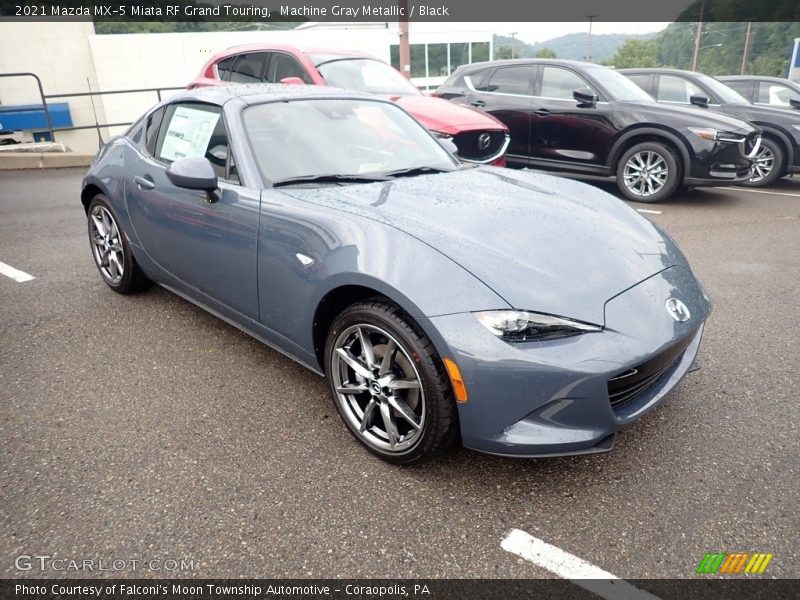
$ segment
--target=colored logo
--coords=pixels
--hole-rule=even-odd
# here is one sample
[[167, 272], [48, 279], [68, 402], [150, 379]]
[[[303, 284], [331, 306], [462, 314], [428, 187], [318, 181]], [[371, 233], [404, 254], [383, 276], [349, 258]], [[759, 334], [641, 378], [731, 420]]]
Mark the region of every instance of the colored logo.
[[722, 574], [763, 574], [774, 555], [770, 553], [706, 553], [704, 557], [697, 568], [696, 573], [701, 574], [713, 574], [717, 573]]

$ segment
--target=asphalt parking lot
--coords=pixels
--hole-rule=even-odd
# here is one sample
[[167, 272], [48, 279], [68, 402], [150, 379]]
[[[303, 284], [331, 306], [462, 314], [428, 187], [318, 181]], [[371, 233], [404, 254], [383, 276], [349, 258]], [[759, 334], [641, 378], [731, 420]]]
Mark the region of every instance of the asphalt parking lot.
[[[800, 485], [800, 348], [800, 179], [784, 181], [769, 190], [704, 189], [681, 193], [661, 205], [636, 205], [677, 239], [715, 303], [698, 359], [702, 369], [693, 372], [663, 406], [619, 434], [613, 453], [547, 460], [508, 460], [458, 449], [436, 461], [412, 468], [391, 467], [361, 449], [338, 418], [321, 379], [191, 304], [156, 286], [139, 296], [120, 297], [103, 284], [91, 259], [79, 194], [82, 169], [7, 172], [0, 175], [0, 260], [36, 278], [22, 283], [0, 275], [0, 573], [5, 577], [92, 575], [16, 570], [15, 556], [45, 554], [65, 558], [190, 559], [194, 569], [168, 575], [200, 577], [394, 577], [551, 578], [552, 574], [500, 547], [511, 529], [521, 530], [622, 578], [690, 578], [706, 552], [767, 552], [775, 555], [763, 577], [800, 578]], [[116, 575], [158, 577], [165, 572], [124, 570]]]

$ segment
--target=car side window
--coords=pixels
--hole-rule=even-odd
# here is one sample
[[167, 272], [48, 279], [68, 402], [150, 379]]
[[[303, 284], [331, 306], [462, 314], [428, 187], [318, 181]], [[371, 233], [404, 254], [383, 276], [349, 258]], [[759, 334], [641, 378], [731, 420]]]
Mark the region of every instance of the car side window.
[[236, 60], [237, 55], [228, 57], [222, 60], [217, 63], [217, 71], [220, 81], [229, 81], [232, 67]]
[[298, 60], [287, 54], [277, 52], [272, 54], [270, 62], [266, 81], [269, 83], [280, 83], [281, 80], [290, 77], [297, 77], [303, 80], [307, 84], [312, 84], [313, 82], [306, 70]]
[[539, 95], [543, 97], [574, 101], [573, 92], [576, 90], [589, 90], [597, 96], [597, 92], [581, 77], [570, 70], [558, 67], [545, 66], [542, 73], [541, 88]]
[[651, 79], [650, 74], [628, 74], [624, 74], [639, 87], [648, 92], [650, 87]]
[[154, 155], [156, 159], [168, 164], [184, 158], [203, 157], [210, 161], [219, 178], [238, 183], [238, 172], [230, 167], [233, 164], [227, 132], [220, 108], [216, 106], [193, 103], [180, 103], [170, 105], [166, 108], [163, 119], [163, 125], [159, 131]]
[[733, 89], [737, 92], [742, 95], [749, 100], [752, 98], [752, 91], [753, 85], [751, 81], [733, 80], [735, 81], [722, 81], [725, 85]]
[[502, 67], [495, 70], [488, 79], [481, 83], [480, 87], [475, 87], [480, 91], [520, 95], [526, 95], [530, 96], [532, 93], [532, 66], [522, 66]]
[[670, 75], [661, 75], [659, 79], [658, 88], [656, 97], [658, 101], [663, 101], [689, 104], [691, 96], [695, 95], [702, 96], [706, 96], [705, 92], [689, 81], [681, 77]]
[[144, 148], [148, 155], [153, 156], [155, 153], [155, 149], [159, 130], [164, 117], [165, 108], [162, 107], [151, 114], [147, 119], [144, 138]]
[[263, 74], [267, 56], [266, 53], [248, 53], [237, 56], [237, 59], [231, 68], [230, 75], [228, 80], [233, 83], [257, 83], [263, 81]]
[[759, 86], [758, 103], [768, 104], [782, 106], [790, 106], [790, 99], [796, 99], [800, 100], [800, 94], [789, 87], [781, 84], [770, 82], [759, 82]]

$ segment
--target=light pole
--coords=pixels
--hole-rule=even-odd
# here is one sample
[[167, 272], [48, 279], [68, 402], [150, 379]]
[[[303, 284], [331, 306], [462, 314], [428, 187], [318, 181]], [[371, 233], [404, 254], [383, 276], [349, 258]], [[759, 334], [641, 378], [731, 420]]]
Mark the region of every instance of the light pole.
[[510, 35], [512, 39], [511, 51], [512, 53], [512, 59], [515, 59], [515, 36], [516, 36], [518, 32], [511, 32]]
[[592, 27], [593, 21], [598, 15], [587, 15], [586, 17], [589, 21], [589, 26], [587, 44], [586, 60], [591, 63], [592, 59]]
[[702, 35], [703, 20], [704, 6], [704, 1], [701, 3], [699, 16], [697, 26], [693, 56], [692, 61], [692, 65], [691, 70], [696, 71], [701, 39]]

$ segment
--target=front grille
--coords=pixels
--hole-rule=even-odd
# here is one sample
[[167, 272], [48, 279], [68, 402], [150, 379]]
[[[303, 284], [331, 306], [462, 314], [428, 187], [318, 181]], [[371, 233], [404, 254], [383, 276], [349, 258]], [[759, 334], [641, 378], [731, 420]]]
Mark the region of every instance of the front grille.
[[679, 359], [694, 338], [694, 334], [692, 334], [655, 357], [608, 380], [608, 393], [612, 409], [618, 410], [652, 387]]
[[503, 154], [507, 145], [508, 134], [503, 131], [469, 131], [457, 134], [453, 137], [453, 141], [456, 145], [458, 149], [458, 156], [464, 160], [474, 162], [489, 162], [497, 158]]

